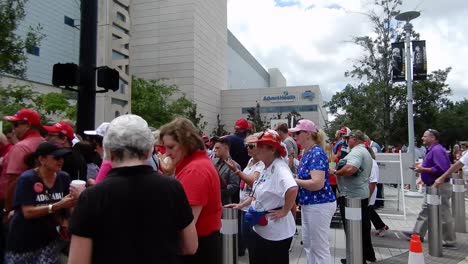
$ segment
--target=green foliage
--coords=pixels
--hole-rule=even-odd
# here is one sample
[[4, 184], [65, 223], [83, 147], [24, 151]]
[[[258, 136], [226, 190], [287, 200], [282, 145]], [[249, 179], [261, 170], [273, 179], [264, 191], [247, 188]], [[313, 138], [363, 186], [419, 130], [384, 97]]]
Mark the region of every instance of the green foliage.
[[261, 131], [265, 131], [263, 130], [267, 129], [267, 123], [265, 115], [263, 118], [262, 118], [260, 110], [260, 104], [257, 102], [255, 107], [252, 107], [248, 109], [247, 110], [248, 113], [247, 120], [253, 123], [253, 130], [256, 132]]
[[291, 120], [294, 118], [293, 126], [295, 126], [297, 124], [298, 120], [302, 119], [302, 116], [297, 111], [293, 111], [291, 112], [286, 115], [286, 119], [288, 120], [288, 124], [291, 124]]
[[36, 110], [37, 112], [41, 114], [43, 123], [46, 123], [51, 121], [48, 116], [54, 116], [54, 119], [59, 120], [65, 118], [76, 119], [76, 107], [71, 105], [70, 104], [66, 95], [61, 93], [55, 93], [41, 94], [34, 91], [32, 85], [13, 85], [11, 84], [6, 87], [0, 87], [0, 99], [1, 97], [0, 112], [1, 115], [11, 115], [23, 108], [28, 108]]
[[436, 124], [434, 127], [438, 129], [441, 134], [441, 142], [445, 143], [448, 146], [452, 146], [456, 143], [460, 141], [468, 141], [468, 135], [467, 133], [468, 129], [468, 123], [465, 121], [468, 120], [468, 100], [466, 98], [462, 101], [454, 103], [450, 102], [442, 109], [437, 117]]
[[192, 122], [200, 131], [204, 131], [205, 127], [206, 127], [207, 123], [206, 121], [202, 121], [204, 117], [203, 115], [199, 113], [197, 115], [197, 104], [190, 100], [184, 96], [181, 97], [172, 104], [172, 112], [176, 115], [182, 116], [187, 118], [192, 121]]
[[220, 119], [220, 115], [218, 113], [217, 118], [217, 125], [213, 130], [211, 134], [213, 136], [223, 136], [228, 134], [229, 132], [225, 130], [225, 124], [222, 124]]
[[149, 125], [157, 128], [170, 121], [177, 116], [182, 116], [189, 119], [202, 131], [206, 126], [207, 122], [202, 122], [203, 115], [199, 114], [197, 116], [197, 106], [194, 102], [183, 96], [175, 100], [170, 100], [179, 90], [174, 86], [167, 85], [158, 80], [146, 80], [133, 76], [132, 81], [132, 113], [139, 115], [147, 121]]
[[76, 120], [76, 107], [70, 105], [68, 98], [64, 94], [60, 93], [50, 93], [46, 94], [42, 94], [38, 96], [35, 100], [36, 107], [41, 114], [50, 116], [50, 115], [58, 117], [58, 119], [62, 119], [66, 118]]
[[42, 27], [38, 25], [34, 27], [30, 26], [24, 38], [16, 34], [16, 31], [20, 21], [24, 20], [25, 14], [24, 7], [28, 0], [2, 0], [0, 3], [0, 26], [0, 73], [5, 73], [24, 78], [25, 77], [27, 57], [25, 51], [37, 46], [38, 46], [45, 35], [41, 33]]
[[[372, 36], [353, 37], [353, 42], [363, 48], [365, 54], [355, 61], [352, 69], [346, 72], [345, 76], [358, 79], [360, 83], [354, 86], [349, 84], [341, 91], [335, 94], [325, 106], [329, 108], [330, 113], [335, 114], [336, 118], [329, 124], [328, 135], [333, 138], [336, 130], [343, 126], [363, 130], [374, 140], [384, 145], [402, 143], [407, 143], [408, 138], [407, 125], [407, 114], [406, 83], [391, 83], [391, 42], [403, 40], [404, 36], [401, 23], [394, 24], [394, 17], [401, 12], [397, 9], [402, 5], [402, 0], [377, 0], [372, 10], [365, 14], [374, 28]], [[446, 96], [450, 94], [450, 89], [445, 82], [450, 69], [434, 71], [430, 74], [427, 81], [418, 81], [413, 83], [413, 88], [415, 132], [415, 136], [419, 137], [425, 129], [435, 124], [439, 109], [447, 104]], [[412, 32], [412, 39], [419, 39], [418, 33]]]

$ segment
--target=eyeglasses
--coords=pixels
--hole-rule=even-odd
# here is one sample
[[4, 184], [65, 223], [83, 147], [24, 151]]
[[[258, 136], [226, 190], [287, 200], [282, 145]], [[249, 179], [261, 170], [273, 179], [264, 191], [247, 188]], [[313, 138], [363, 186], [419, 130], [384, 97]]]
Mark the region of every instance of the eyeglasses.
[[257, 146], [254, 144], [246, 144], [246, 148], [251, 149], [255, 148]]
[[27, 124], [27, 122], [19, 121], [15, 122], [13, 122], [13, 126], [16, 128], [17, 127], [20, 125]]

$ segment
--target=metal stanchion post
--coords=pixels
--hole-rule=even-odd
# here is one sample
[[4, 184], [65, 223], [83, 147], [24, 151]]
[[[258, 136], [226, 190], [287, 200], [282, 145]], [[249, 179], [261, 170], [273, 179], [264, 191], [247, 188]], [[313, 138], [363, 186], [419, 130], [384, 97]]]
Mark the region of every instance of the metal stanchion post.
[[221, 235], [222, 233], [222, 264], [237, 264], [238, 262], [237, 236], [238, 232], [238, 213], [237, 209], [229, 208], [223, 208], [222, 221]]
[[348, 264], [363, 264], [363, 259], [362, 236], [361, 199], [350, 198], [346, 198], [345, 213], [346, 223], [346, 258]]
[[427, 198], [428, 216], [428, 227], [429, 255], [437, 257], [442, 257], [442, 239], [441, 216], [441, 212], [440, 208], [441, 200], [439, 193], [439, 189], [434, 187], [427, 186], [426, 191]]
[[466, 233], [465, 210], [465, 191], [464, 180], [462, 177], [461, 179], [457, 178], [453, 178], [452, 181], [453, 186], [452, 201], [452, 212], [455, 222], [455, 232]]

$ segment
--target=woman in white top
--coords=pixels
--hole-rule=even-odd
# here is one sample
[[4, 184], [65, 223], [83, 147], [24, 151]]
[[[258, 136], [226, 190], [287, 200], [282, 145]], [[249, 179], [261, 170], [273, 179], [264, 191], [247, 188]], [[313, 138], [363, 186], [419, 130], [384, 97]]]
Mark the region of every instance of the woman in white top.
[[[256, 133], [249, 136], [245, 139], [245, 145], [247, 149], [248, 154], [251, 158], [246, 166], [243, 171], [240, 171], [232, 160], [226, 160], [225, 162], [229, 167], [232, 170], [239, 176], [240, 180], [240, 203], [242, 203], [250, 197], [249, 194], [251, 193], [253, 184], [265, 167], [262, 161], [258, 159], [256, 144], [252, 142], [257, 140], [261, 133]], [[238, 250], [239, 257], [245, 255], [245, 250], [247, 246], [250, 234], [251, 234], [252, 230], [251, 226], [244, 224], [244, 220], [245, 214], [248, 209], [248, 205], [240, 209], [239, 225]]]
[[270, 263], [285, 264], [289, 263], [289, 249], [296, 227], [294, 219], [290, 210], [294, 204], [297, 193], [298, 187], [288, 166], [281, 158], [286, 155], [286, 150], [281, 144], [281, 138], [274, 130], [268, 130], [262, 133], [256, 141], [258, 159], [264, 163], [265, 167], [258, 178], [254, 183], [250, 198], [240, 204], [230, 205], [235, 208], [242, 208], [250, 203], [249, 210], [246, 215], [247, 220], [253, 227], [253, 232], [248, 245], [249, 251], [249, 264], [256, 264]]

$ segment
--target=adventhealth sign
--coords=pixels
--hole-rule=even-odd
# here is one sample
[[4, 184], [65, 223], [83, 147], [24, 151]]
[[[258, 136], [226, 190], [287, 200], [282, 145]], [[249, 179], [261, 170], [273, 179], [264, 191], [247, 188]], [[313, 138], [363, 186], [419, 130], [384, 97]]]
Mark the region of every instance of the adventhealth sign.
[[285, 91], [284, 93], [283, 91], [283, 95], [273, 96], [265, 96], [263, 97], [263, 101], [276, 102], [282, 102], [293, 101], [297, 98], [296, 97], [295, 95], [289, 95], [287, 91]]

